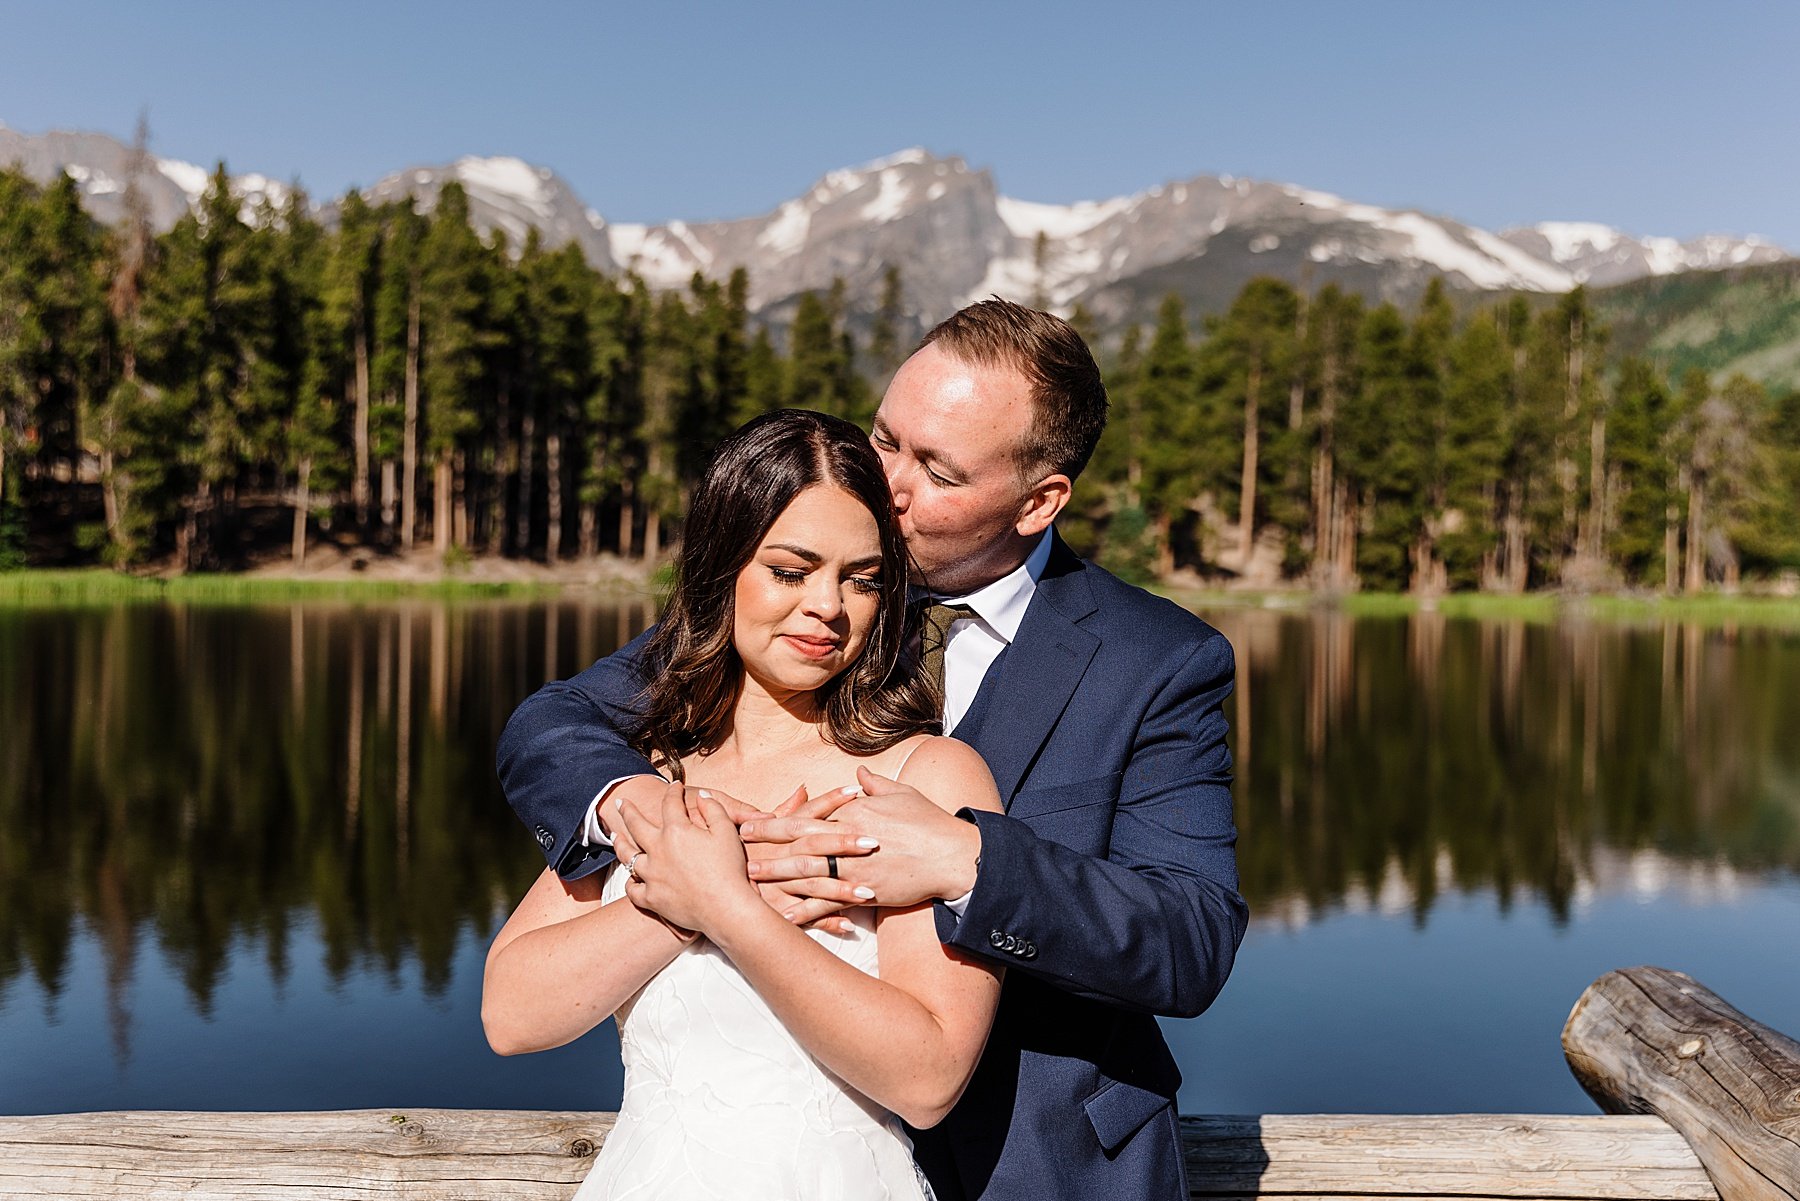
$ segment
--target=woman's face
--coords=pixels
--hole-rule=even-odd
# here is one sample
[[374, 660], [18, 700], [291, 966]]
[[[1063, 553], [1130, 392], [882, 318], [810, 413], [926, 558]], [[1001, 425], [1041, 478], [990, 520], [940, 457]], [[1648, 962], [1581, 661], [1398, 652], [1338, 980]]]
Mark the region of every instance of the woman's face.
[[776, 696], [818, 689], [855, 660], [866, 643], [880, 603], [882, 560], [877, 522], [861, 501], [837, 486], [820, 483], [802, 491], [777, 518], [736, 580], [733, 639], [748, 676]]

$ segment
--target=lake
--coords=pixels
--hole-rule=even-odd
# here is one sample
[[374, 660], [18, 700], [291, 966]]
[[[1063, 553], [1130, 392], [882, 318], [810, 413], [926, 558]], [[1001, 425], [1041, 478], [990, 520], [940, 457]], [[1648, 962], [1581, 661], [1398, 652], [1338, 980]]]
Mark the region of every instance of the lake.
[[[478, 1018], [484, 948], [543, 860], [505, 805], [493, 774], [493, 743], [513, 705], [546, 679], [572, 674], [653, 619], [648, 604], [600, 600], [148, 605], [0, 609], [0, 1114], [111, 1109], [321, 1109], [412, 1106], [613, 1109], [622, 1079], [611, 1024], [557, 1051], [505, 1060], [487, 1050]], [[1800, 1035], [1800, 634], [1752, 626], [1508, 621], [1227, 608], [1205, 614], [1232, 638], [1241, 669], [1233, 716], [1240, 868], [1254, 918], [1230, 984], [1205, 1016], [1164, 1023], [1185, 1075], [1180, 1104], [1187, 1112], [1592, 1112], [1560, 1058], [1559, 1029], [1583, 987], [1611, 968], [1651, 962], [1688, 971], [1756, 1019]]]

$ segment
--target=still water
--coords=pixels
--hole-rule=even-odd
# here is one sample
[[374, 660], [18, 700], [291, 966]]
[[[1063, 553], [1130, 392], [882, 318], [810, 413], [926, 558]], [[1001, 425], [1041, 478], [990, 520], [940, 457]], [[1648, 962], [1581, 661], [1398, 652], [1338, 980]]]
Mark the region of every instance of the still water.
[[[576, 672], [652, 619], [646, 604], [424, 602], [373, 605], [133, 606], [0, 611], [0, 1114], [108, 1109], [294, 1109], [417, 1106], [610, 1109], [622, 1081], [611, 1024], [558, 1051], [506, 1060], [487, 1051], [478, 1020], [484, 947], [543, 862], [502, 801], [492, 770], [493, 741], [512, 707], [543, 680]], [[1230, 985], [1203, 1018], [1164, 1023], [1185, 1073], [1184, 1111], [1592, 1111], [1560, 1060], [1559, 1028], [1583, 986], [1610, 968], [1648, 962], [1684, 969], [1776, 1029], [1800, 1030], [1800, 634], [1784, 630], [1488, 621], [1227, 610], [1207, 615], [1233, 639], [1241, 669], [1233, 722], [1241, 867], [1254, 918]]]

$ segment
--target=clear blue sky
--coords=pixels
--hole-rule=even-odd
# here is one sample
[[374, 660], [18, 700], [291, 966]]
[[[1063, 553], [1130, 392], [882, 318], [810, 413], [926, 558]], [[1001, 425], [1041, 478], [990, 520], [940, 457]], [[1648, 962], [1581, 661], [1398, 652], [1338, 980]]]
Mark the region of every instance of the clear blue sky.
[[140, 0], [62, 0], [0, 6], [0, 121], [16, 129], [87, 128], [128, 136], [139, 107], [148, 107], [157, 154], [302, 180], [315, 194], [332, 195], [407, 165], [444, 162], [465, 153], [511, 154], [554, 168], [610, 220], [706, 219], [759, 213], [802, 191], [823, 172], [917, 144], [991, 168], [1007, 195], [1057, 203], [1119, 194], [1209, 171], [1294, 182], [1378, 204], [1422, 208], [1492, 228], [1547, 219], [1597, 219], [1639, 234], [1759, 233], [1800, 252], [1800, 5], [1790, 3], [1376, 2], [1309, 3], [809, 2], [504, 3], [144, 3]]

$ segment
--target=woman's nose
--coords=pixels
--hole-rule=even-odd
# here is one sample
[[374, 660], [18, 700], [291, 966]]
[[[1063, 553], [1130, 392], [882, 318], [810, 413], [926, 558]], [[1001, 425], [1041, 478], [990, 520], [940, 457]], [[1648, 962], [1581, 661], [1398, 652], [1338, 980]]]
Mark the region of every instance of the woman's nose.
[[842, 601], [836, 581], [827, 578], [829, 572], [815, 571], [806, 592], [806, 611], [826, 622], [834, 620], [842, 610]]

